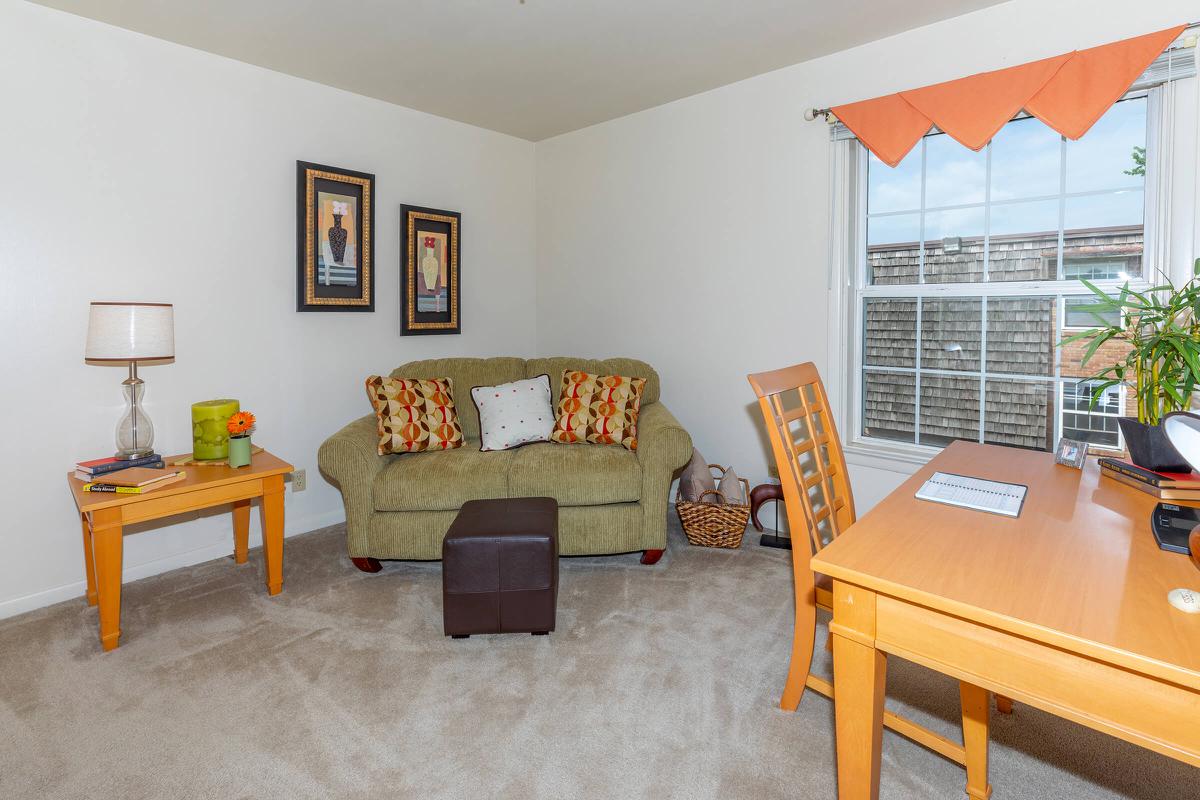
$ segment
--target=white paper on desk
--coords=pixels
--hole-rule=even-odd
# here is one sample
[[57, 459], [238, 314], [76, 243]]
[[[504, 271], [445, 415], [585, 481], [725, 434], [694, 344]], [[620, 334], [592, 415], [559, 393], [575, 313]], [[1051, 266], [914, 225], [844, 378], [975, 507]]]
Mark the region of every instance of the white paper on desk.
[[987, 480], [947, 473], [936, 472], [918, 491], [915, 496], [920, 499], [1012, 517], [1019, 516], [1027, 491], [1027, 486]]

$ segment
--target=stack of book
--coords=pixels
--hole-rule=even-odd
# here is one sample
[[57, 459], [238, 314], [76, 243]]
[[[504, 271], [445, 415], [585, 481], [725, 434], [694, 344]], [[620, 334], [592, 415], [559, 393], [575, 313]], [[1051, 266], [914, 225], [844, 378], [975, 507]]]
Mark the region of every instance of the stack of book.
[[145, 493], [182, 480], [186, 477], [186, 471], [168, 471], [143, 467], [134, 467], [105, 474], [85, 483], [81, 489], [86, 492], [102, 492], [122, 494], [138, 494]]
[[1109, 458], [1100, 458], [1098, 462], [1103, 475], [1152, 495], [1161, 501], [1200, 501], [1200, 474], [1194, 471], [1187, 473], [1169, 473], [1153, 471], [1124, 460]]
[[122, 460], [110, 457], [77, 463], [74, 476], [84, 482], [83, 491], [125, 494], [138, 494], [148, 492], [183, 479], [187, 475], [182, 471], [165, 471], [163, 458], [157, 454], [151, 454], [140, 459]]
[[161, 469], [165, 466], [161, 455], [152, 453], [139, 459], [127, 460], [120, 460], [114, 457], [105, 458], [79, 462], [75, 465], [75, 477], [86, 482], [90, 482], [102, 475], [133, 467], [143, 467], [155, 469]]

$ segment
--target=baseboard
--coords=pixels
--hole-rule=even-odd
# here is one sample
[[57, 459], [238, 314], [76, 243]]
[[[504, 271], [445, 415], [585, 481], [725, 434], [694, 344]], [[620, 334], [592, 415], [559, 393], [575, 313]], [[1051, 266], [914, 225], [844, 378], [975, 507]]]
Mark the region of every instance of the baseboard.
[[[229, 556], [232, 552], [232, 540], [181, 552], [139, 564], [127, 565], [122, 572], [122, 582], [126, 583], [181, 568]], [[81, 580], [24, 596], [0, 601], [0, 620], [61, 602], [85, 596], [86, 582]], [[340, 508], [324, 513], [308, 515], [294, 521], [290, 517], [285, 519], [285, 538], [309, 532], [344, 522], [344, 511]], [[261, 540], [252, 529], [251, 546], [261, 545]]]

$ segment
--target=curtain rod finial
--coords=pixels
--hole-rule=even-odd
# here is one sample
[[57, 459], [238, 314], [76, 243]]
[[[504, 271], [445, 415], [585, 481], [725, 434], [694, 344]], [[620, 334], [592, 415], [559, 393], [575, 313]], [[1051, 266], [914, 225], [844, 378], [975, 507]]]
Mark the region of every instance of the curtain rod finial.
[[804, 112], [804, 119], [809, 122], [813, 121], [819, 116], [824, 117], [826, 121], [829, 121], [831, 117], [831, 110], [828, 108], [807, 108]]

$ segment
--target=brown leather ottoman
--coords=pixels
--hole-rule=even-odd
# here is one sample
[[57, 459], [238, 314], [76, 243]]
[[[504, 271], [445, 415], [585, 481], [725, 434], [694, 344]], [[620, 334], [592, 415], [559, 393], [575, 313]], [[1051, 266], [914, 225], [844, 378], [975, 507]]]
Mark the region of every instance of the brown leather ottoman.
[[550, 498], [517, 498], [470, 501], [464, 504], [444, 539], [442, 548], [444, 629], [446, 635], [462, 638], [472, 634], [524, 632], [544, 634], [554, 631], [558, 585], [557, 502]]

